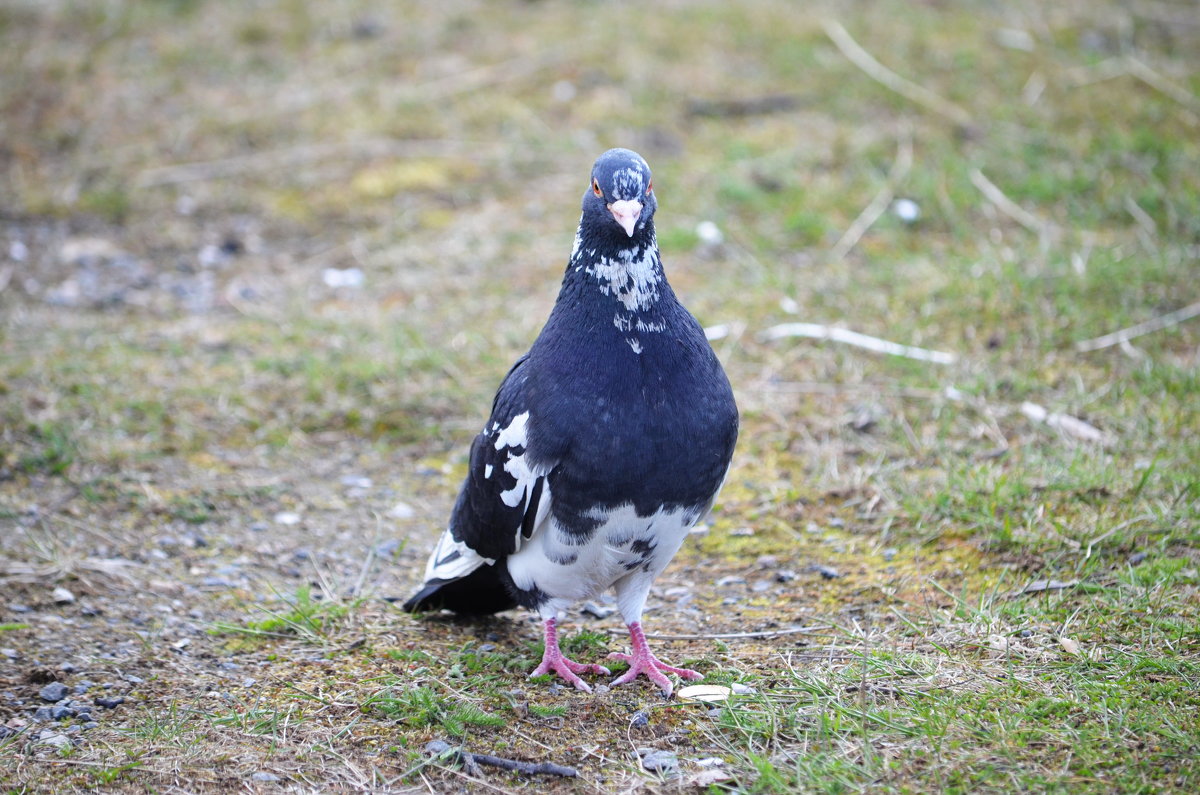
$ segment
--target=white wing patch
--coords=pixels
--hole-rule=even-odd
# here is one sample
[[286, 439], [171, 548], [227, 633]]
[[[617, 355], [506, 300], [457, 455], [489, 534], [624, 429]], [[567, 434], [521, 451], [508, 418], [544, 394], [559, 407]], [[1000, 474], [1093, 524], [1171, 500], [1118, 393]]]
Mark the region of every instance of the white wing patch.
[[529, 499], [538, 478], [546, 473], [530, 466], [526, 459], [526, 453], [515, 455], [510, 449], [527, 447], [527, 425], [530, 413], [526, 411], [512, 418], [509, 424], [497, 434], [494, 443], [494, 448], [498, 451], [509, 449], [508, 457], [502, 468], [516, 480], [513, 488], [500, 492], [500, 498], [509, 508], [516, 508]]
[[425, 574], [425, 581], [436, 579], [447, 580], [461, 579], [484, 564], [493, 565], [496, 560], [482, 557], [463, 542], [454, 539], [448, 528], [440, 536], [436, 548], [428, 559]]

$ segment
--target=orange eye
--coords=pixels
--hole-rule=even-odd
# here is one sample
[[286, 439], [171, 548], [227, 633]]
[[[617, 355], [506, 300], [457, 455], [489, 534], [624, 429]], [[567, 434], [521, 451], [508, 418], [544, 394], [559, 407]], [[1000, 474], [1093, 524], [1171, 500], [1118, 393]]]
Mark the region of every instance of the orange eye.
[[592, 190], [595, 195], [599, 197], [603, 197], [603, 193], [597, 181], [594, 177], [592, 185]]
[[652, 190], [652, 178], [647, 185], [646, 192], [645, 190], [646, 196], [650, 194]]

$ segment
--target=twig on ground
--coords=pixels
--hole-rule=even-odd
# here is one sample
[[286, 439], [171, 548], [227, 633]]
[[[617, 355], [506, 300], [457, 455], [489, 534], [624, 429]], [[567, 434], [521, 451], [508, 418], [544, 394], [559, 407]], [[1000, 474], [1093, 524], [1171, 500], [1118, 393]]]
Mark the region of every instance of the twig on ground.
[[461, 747], [455, 748], [445, 741], [435, 740], [428, 743], [425, 747], [426, 752], [435, 756], [446, 755], [450, 758], [458, 758], [471, 774], [479, 774], [478, 764], [482, 764], [528, 775], [553, 775], [565, 777], [578, 777], [578, 770], [549, 762], [534, 763], [483, 754], [472, 753]]
[[786, 323], [770, 327], [760, 335], [764, 342], [789, 337], [806, 337], [843, 343], [877, 352], [941, 364], [954, 364], [959, 358], [953, 353], [932, 350], [896, 343], [845, 329], [810, 323]]
[[830, 257], [835, 262], [843, 259], [867, 231], [886, 210], [893, 198], [897, 187], [907, 174], [911, 167], [913, 159], [913, 151], [911, 131], [906, 129], [899, 138], [897, 153], [885, 183], [844, 233], [831, 250]]
[[1127, 328], [1095, 338], [1078, 342], [1075, 346], [1076, 350], [1082, 352], [1089, 352], [1124, 343], [1134, 338], [1168, 328], [1190, 319], [1200, 314], [1200, 302], [1196, 302], [1180, 309], [1151, 319]]
[[822, 24], [828, 36], [844, 55], [856, 66], [873, 79], [902, 96], [939, 114], [964, 127], [972, 124], [972, 118], [967, 111], [943, 98], [926, 88], [899, 75], [883, 65], [857, 43], [840, 23], [835, 20], [824, 20]]
[[977, 168], [972, 168], [969, 174], [970, 181], [1003, 213], [1023, 226], [1030, 231], [1042, 237], [1048, 237], [1055, 229], [1053, 225], [1040, 219], [1007, 197], [1002, 190], [993, 183]]
[[[802, 627], [792, 627], [783, 629], [733, 633], [689, 634], [660, 634], [648, 633], [644, 636], [649, 639], [662, 640], [711, 640], [765, 638], [804, 633], [816, 633], [833, 628], [831, 625], [815, 625]], [[608, 633], [616, 635], [625, 634], [626, 630], [622, 628], [609, 628]]]
[[1103, 442], [1107, 440], [1107, 435], [1102, 431], [1089, 423], [1072, 416], [1056, 412], [1048, 412], [1043, 406], [1027, 401], [1020, 406], [1021, 413], [1034, 422], [1043, 423], [1068, 435], [1084, 441], [1095, 442]]
[[1200, 99], [1195, 96], [1182, 86], [1170, 80], [1136, 57], [1129, 55], [1111, 57], [1094, 65], [1075, 67], [1064, 72], [1065, 81], [1077, 88], [1125, 76], [1131, 76], [1181, 105], [1187, 113], [1190, 123], [1195, 124], [1200, 121], [1196, 114], [1200, 112]]

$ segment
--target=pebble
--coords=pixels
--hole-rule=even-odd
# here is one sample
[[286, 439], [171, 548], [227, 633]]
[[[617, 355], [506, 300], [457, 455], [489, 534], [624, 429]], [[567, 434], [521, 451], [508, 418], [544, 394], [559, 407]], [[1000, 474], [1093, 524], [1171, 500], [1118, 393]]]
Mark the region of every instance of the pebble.
[[71, 746], [71, 741], [69, 737], [62, 733], [46, 730], [44, 730], [39, 736], [37, 744], [42, 745], [46, 745], [61, 749]]
[[895, 558], [898, 553], [898, 549], [894, 547], [890, 547], [882, 550], [882, 556], [885, 562], [891, 562]]
[[641, 763], [643, 768], [649, 771], [664, 773], [671, 773], [678, 769], [678, 758], [676, 753], [672, 751], [660, 750], [649, 750], [649, 752], [642, 756]]
[[779, 583], [788, 583], [798, 578], [795, 572], [791, 570], [778, 570], [775, 575], [775, 581]]
[[113, 709], [126, 701], [123, 697], [106, 698], [104, 697], [98, 697], [94, 699], [94, 705], [108, 709]]
[[52, 720], [51, 708], [43, 706], [36, 709], [31, 719], [35, 722], [47, 722]]
[[88, 721], [81, 725], [84, 731], [98, 728], [99, 723], [95, 721]]
[[64, 718], [74, 717], [77, 714], [75, 710], [67, 706], [55, 705], [49, 709], [51, 719], [56, 720], [60, 720]]
[[413, 518], [416, 514], [415, 509], [410, 505], [402, 501], [396, 503], [393, 507], [388, 510], [386, 515], [391, 518], [404, 520]]
[[280, 777], [269, 772], [261, 771], [252, 774], [250, 780], [262, 782], [277, 782], [281, 780]]
[[0, 654], [3, 654], [3, 656], [11, 660], [15, 660], [19, 658], [19, 652], [15, 649], [10, 647], [6, 647], [0, 650]]
[[46, 685], [39, 691], [39, 695], [43, 700], [51, 703], [60, 701], [68, 695], [68, 689], [66, 685], [58, 682], [53, 682]]
[[302, 519], [298, 513], [285, 511], [276, 514], [273, 518], [275, 523], [278, 524], [288, 526], [299, 524]]
[[838, 570], [832, 567], [821, 564], [815, 564], [810, 568], [820, 574], [822, 578], [829, 580], [839, 578], [841, 575]]
[[642, 728], [649, 725], [649, 715], [644, 711], [638, 711], [633, 714], [630, 723], [630, 728]]
[[375, 555], [382, 558], [391, 558], [399, 550], [401, 543], [400, 539], [393, 538], [379, 543], [374, 547]]
[[604, 619], [616, 612], [614, 608], [600, 605], [592, 601], [588, 601], [581, 609], [581, 613], [591, 616], [597, 619]]

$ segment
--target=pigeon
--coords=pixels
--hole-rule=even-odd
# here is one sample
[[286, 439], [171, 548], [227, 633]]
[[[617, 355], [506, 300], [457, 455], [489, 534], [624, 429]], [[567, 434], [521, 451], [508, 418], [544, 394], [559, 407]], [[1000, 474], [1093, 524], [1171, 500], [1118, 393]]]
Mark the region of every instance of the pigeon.
[[630, 635], [631, 654], [609, 654], [630, 667], [611, 684], [627, 684], [643, 674], [669, 696], [673, 688], [668, 673], [686, 680], [701, 679], [701, 673], [664, 664], [650, 651], [640, 620], [653, 580], [666, 568], [692, 527], [708, 513], [728, 472], [738, 432], [739, 418], [731, 386], [699, 323], [679, 302], [664, 276], [654, 226], [657, 204], [648, 163], [634, 151], [617, 148], [598, 157], [583, 196], [581, 217], [556, 303], [531, 348], [508, 371], [495, 396], [489, 418], [471, 445], [468, 471], [446, 527], [427, 562], [424, 586], [402, 606], [411, 613], [446, 609], [462, 615], [487, 615], [519, 606], [535, 610], [543, 620], [544, 657], [530, 676], [553, 673], [580, 690], [591, 691], [579, 674], [611, 674], [605, 666], [572, 661], [559, 649], [557, 617], [573, 603], [591, 599], [611, 588]]

